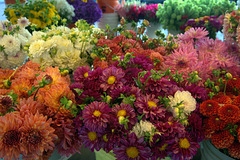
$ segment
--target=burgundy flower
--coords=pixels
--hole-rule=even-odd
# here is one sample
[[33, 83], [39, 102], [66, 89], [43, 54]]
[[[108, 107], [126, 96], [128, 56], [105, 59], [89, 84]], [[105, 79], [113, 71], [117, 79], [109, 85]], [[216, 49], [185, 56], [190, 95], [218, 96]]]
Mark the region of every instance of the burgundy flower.
[[85, 66], [85, 68], [83, 65], [82, 67], [78, 67], [74, 73], [74, 77], [73, 78], [75, 82], [83, 82], [84, 79], [88, 77], [88, 73], [90, 70], [89, 66]]
[[185, 91], [189, 91], [193, 97], [198, 99], [202, 101], [204, 101], [208, 99], [208, 95], [206, 94], [208, 94], [206, 89], [202, 87], [198, 86], [195, 84], [190, 84], [192, 85], [188, 85], [184, 87], [183, 87]]

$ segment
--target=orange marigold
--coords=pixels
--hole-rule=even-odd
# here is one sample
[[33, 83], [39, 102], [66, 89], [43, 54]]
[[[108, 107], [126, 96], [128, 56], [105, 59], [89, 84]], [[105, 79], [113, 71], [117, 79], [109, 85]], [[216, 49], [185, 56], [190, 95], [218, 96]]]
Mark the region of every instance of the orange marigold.
[[211, 138], [212, 142], [212, 143], [215, 147], [219, 149], [228, 148], [234, 143], [234, 136], [231, 135], [229, 131], [230, 130], [222, 130], [224, 131], [216, 132], [214, 133]]
[[220, 107], [216, 101], [210, 100], [206, 100], [208, 101], [204, 101], [200, 106], [200, 111], [204, 116], [208, 116], [209, 117], [213, 115], [216, 115], [218, 112], [218, 108]]
[[238, 159], [240, 159], [240, 143], [236, 142], [235, 142], [228, 148], [228, 152], [231, 157]]
[[224, 104], [226, 105], [221, 106], [218, 111], [218, 114], [220, 118], [221, 119], [227, 123], [235, 123], [239, 121], [240, 119], [240, 110], [237, 106], [229, 104]]
[[219, 103], [220, 104], [231, 104], [232, 103], [232, 99], [227, 95], [219, 95], [215, 96], [211, 99]]

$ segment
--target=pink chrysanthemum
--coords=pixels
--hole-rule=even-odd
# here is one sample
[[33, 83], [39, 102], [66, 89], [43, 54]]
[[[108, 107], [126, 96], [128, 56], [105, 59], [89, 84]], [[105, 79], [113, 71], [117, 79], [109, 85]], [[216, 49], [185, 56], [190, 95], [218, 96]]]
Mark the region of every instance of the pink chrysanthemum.
[[160, 106], [159, 103], [159, 99], [157, 99], [156, 100], [155, 95], [150, 95], [146, 94], [148, 95], [140, 97], [137, 98], [135, 103], [134, 103], [137, 110], [140, 114], [143, 114], [144, 112], [143, 120], [149, 119], [152, 120], [158, 120], [165, 117], [166, 109]]
[[186, 42], [190, 42], [188, 41], [194, 42], [195, 40], [199, 40], [204, 38], [208, 35], [208, 31], [206, 31], [206, 29], [202, 27], [203, 28], [198, 27], [200, 28], [192, 28], [194, 27], [191, 28], [183, 34], [178, 35], [178, 40], [180, 40]]
[[107, 91], [108, 89], [113, 90], [115, 88], [117, 88], [123, 86], [124, 82], [123, 78], [125, 75], [125, 74], [122, 69], [119, 69], [113, 66], [108, 68], [107, 68], [102, 72], [102, 76], [100, 78], [102, 82], [100, 86], [103, 90], [103, 91]]
[[104, 130], [107, 126], [108, 122], [111, 121], [111, 117], [110, 115], [111, 109], [108, 104], [104, 102], [99, 102], [95, 101], [93, 102], [87, 106], [85, 106], [85, 108], [83, 111], [83, 117], [85, 125], [89, 130], [99, 131], [100, 132]]
[[138, 139], [134, 132], [129, 135], [127, 135], [127, 137], [121, 140], [121, 142], [120, 146], [113, 149], [113, 151], [116, 156], [117, 160], [127, 159], [132, 160], [136, 160], [140, 159], [145, 160], [149, 159], [151, 155], [151, 150], [148, 146], [147, 148], [145, 141], [144, 143], [144, 138], [142, 137]]

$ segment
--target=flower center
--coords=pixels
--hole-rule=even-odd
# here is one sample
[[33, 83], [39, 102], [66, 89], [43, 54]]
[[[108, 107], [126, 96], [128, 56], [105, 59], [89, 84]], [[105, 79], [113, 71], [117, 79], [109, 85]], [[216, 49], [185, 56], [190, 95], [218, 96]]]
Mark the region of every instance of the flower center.
[[20, 143], [20, 139], [21, 135], [19, 131], [13, 130], [9, 130], [11, 131], [8, 131], [4, 134], [3, 139], [3, 143], [9, 146], [19, 145], [18, 144]]
[[87, 78], [88, 76], [88, 72], [86, 72], [85, 74], [84, 72], [84, 77]]
[[181, 68], [183, 68], [187, 66], [186, 62], [182, 60], [180, 60], [179, 62], [178, 60], [177, 66]]
[[35, 144], [39, 144], [41, 142], [42, 138], [39, 132], [35, 130], [31, 130], [29, 133], [28, 138], [28, 142], [35, 145]]
[[181, 138], [179, 142], [180, 149], [181, 148], [188, 149], [190, 146], [190, 144], [188, 140], [186, 139], [188, 138]]
[[160, 151], [164, 151], [168, 145], [169, 144], [164, 143], [166, 144], [162, 145], [161, 149], [160, 147], [159, 149]]
[[103, 136], [103, 140], [106, 142], [108, 142], [107, 134], [106, 134]]
[[130, 147], [126, 149], [126, 154], [127, 152], [128, 157], [132, 158], [136, 158], [139, 154], [139, 152], [137, 148], [135, 147]]
[[107, 84], [112, 84], [116, 81], [116, 77], [115, 76], [111, 76], [109, 77], [107, 82], [109, 83]]
[[101, 112], [97, 110], [95, 110], [93, 114], [94, 116], [99, 117], [101, 114]]
[[208, 104], [208, 107], [212, 107], [212, 104]]
[[88, 135], [88, 139], [89, 137], [90, 141], [92, 141], [96, 140], [97, 136], [96, 132], [89, 132]]
[[156, 107], [157, 107], [157, 104], [156, 103], [152, 101], [148, 101], [147, 103], [149, 107], [149, 108]]
[[117, 114], [118, 118], [120, 116], [124, 116], [122, 117], [126, 116], [126, 110], [121, 110], [120, 111], [119, 110]]

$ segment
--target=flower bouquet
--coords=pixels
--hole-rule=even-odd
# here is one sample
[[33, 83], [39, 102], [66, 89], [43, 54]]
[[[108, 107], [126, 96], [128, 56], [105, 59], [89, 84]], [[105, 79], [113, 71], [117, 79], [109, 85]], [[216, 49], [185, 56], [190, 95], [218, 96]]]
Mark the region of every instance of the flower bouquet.
[[12, 25], [12, 23], [8, 21], [0, 21], [0, 68], [15, 68], [22, 65], [27, 59], [27, 53], [24, 49], [24, 46], [28, 41], [31, 37], [31, 34], [24, 28], [27, 27], [29, 23], [28, 19], [22, 17], [22, 18], [17, 21], [18, 25]]
[[79, 20], [76, 24], [77, 28], [70, 29], [64, 26], [52, 26], [51, 29], [44, 31], [34, 31], [32, 37], [26, 47], [28, 47], [28, 53], [30, 60], [43, 66], [54, 66], [58, 67], [62, 69], [66, 69], [75, 70], [79, 66], [91, 65], [92, 63], [89, 58], [90, 53], [93, 47], [93, 45], [91, 41], [95, 40], [95, 34], [97, 35], [102, 32], [100, 30], [91, 26], [84, 20]]
[[16, 24], [18, 19], [22, 18], [20, 17], [24, 17], [28, 18], [31, 23], [32, 24], [36, 25], [37, 30], [38, 29], [42, 29], [53, 24], [60, 19], [60, 16], [59, 16], [55, 7], [55, 6], [48, 2], [44, 0], [42, 1], [33, 1], [35, 2], [29, 1], [24, 4], [20, 4], [19, 2], [15, 4], [9, 5], [6, 7], [4, 13], [9, 21], [11, 21], [12, 24]]
[[68, 156], [80, 150], [82, 143], [75, 131], [75, 123], [72, 121], [77, 113], [77, 109], [75, 103], [75, 94], [70, 90], [69, 86], [71, 82], [69, 76], [65, 71], [61, 71], [57, 68], [49, 67], [44, 68], [37, 64], [30, 61], [15, 70], [5, 69], [0, 69], [0, 110], [1, 114], [0, 121], [0, 134], [1, 140], [0, 157], [7, 160], [18, 159], [21, 154], [22, 159], [48, 159], [56, 148], [59, 154], [62, 156]]
[[75, 15], [72, 20], [73, 20], [74, 23], [78, 21], [79, 19], [83, 19], [87, 21], [87, 23], [92, 24], [93, 24], [99, 20], [101, 18], [102, 14], [102, 10], [100, 9], [98, 4], [93, 0], [68, 0], [68, 3], [72, 5], [73, 6], [75, 10], [74, 11]]
[[214, 73], [214, 78], [208, 80], [205, 84], [210, 90], [214, 94], [212, 94], [211, 98], [203, 102], [200, 106], [200, 111], [205, 117], [204, 121], [203, 119], [204, 125], [206, 138], [210, 140], [210, 141], [218, 150], [231, 157], [235, 159], [240, 159], [240, 149], [239, 151], [240, 143], [240, 131], [239, 127], [240, 117], [240, 88], [239, 83], [240, 85], [240, 80], [239, 76], [232, 76], [231, 73], [226, 73], [225, 71], [215, 70]]
[[220, 18], [223, 16], [218, 17], [216, 16], [203, 16], [205, 17], [201, 17], [196, 19], [189, 19], [186, 24], [180, 27], [180, 28], [182, 31], [186, 31], [190, 28], [192, 27], [195, 28], [201, 27], [206, 28], [206, 29], [209, 33], [208, 37], [214, 39], [216, 39], [216, 36], [217, 32], [222, 30], [222, 27], [223, 23]]

